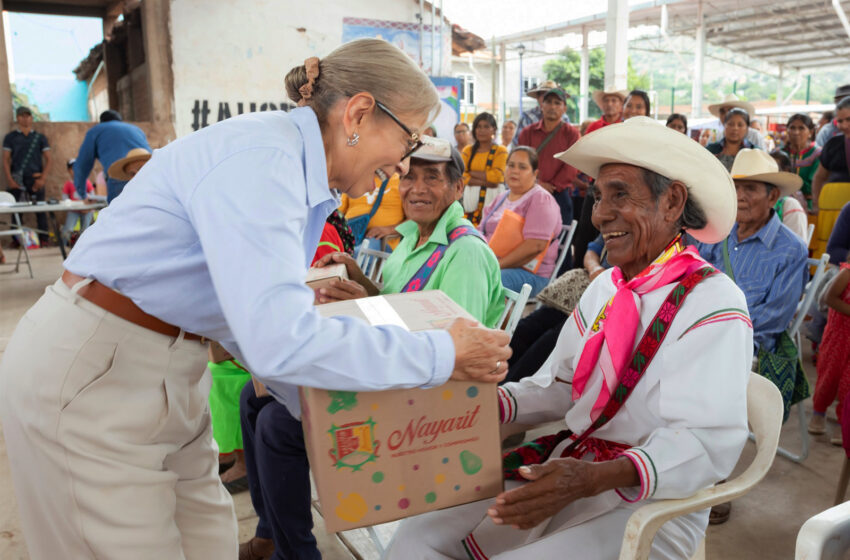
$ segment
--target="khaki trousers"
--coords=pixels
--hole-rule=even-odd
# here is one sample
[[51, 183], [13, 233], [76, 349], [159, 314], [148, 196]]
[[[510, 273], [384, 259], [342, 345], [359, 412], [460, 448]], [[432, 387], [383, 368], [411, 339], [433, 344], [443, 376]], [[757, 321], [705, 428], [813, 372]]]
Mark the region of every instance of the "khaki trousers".
[[200, 387], [207, 359], [206, 344], [171, 338], [134, 325], [80, 298], [60, 280], [24, 315], [9, 342], [0, 365], [0, 412], [25, 539], [32, 559], [234, 559], [238, 555], [237, 525], [231, 498], [219, 481], [217, 451], [213, 448], [207, 392]]

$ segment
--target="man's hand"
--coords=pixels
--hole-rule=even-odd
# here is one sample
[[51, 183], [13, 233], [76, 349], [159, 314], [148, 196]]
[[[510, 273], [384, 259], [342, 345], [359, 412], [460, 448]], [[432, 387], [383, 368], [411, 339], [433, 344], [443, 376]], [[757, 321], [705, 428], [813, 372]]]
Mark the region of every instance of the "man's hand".
[[367, 290], [355, 281], [342, 279], [332, 281], [326, 286], [321, 288], [316, 291], [316, 298], [315, 300], [317, 304], [322, 304], [353, 299], [368, 297]]
[[380, 227], [375, 227], [368, 229], [365, 235], [368, 238], [383, 239], [394, 236], [399, 236], [398, 232], [396, 231], [395, 226], [382, 226]]
[[495, 503], [487, 512], [495, 524], [509, 525], [521, 529], [531, 529], [552, 516], [577, 499], [593, 496], [612, 489], [639, 486], [641, 482], [637, 470], [629, 458], [621, 457], [613, 460], [596, 463], [570, 458], [559, 458], [551, 459], [542, 464], [520, 467], [519, 474], [529, 482], [518, 488], [504, 492], [496, 497]]
[[519, 473], [530, 482], [512, 490], [504, 492], [497, 497], [494, 504], [487, 512], [495, 524], [502, 524], [525, 530], [530, 529], [556, 514], [575, 500], [594, 495], [593, 463], [570, 458], [559, 458], [550, 460], [543, 464], [532, 465], [520, 468]]
[[512, 353], [509, 346], [510, 338], [505, 332], [482, 327], [476, 322], [466, 319], [456, 319], [451, 325], [448, 330], [453, 340], [455, 348], [455, 365], [451, 379], [463, 381], [498, 382], [502, 380], [507, 373], [508, 366], [507, 362]]
[[358, 280], [365, 277], [354, 258], [346, 252], [333, 252], [322, 257], [312, 265], [315, 268], [322, 268], [334, 264], [345, 264], [349, 278], [353, 280]]
[[46, 180], [44, 177], [40, 177], [36, 179], [35, 180], [33, 184], [33, 191], [38, 191], [42, 189], [44, 187]]
[[551, 194], [554, 194], [555, 190], [555, 186], [550, 183], [544, 182], [542, 182], [539, 184]]
[[7, 180], [10, 189], [16, 189], [20, 190], [22, 187], [15, 180], [10, 177]]

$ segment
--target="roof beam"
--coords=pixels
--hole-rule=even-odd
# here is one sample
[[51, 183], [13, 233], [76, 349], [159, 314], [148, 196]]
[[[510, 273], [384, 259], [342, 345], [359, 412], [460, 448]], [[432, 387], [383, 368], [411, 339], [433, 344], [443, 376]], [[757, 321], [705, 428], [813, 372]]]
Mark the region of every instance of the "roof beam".
[[3, 9], [7, 11], [53, 15], [59, 15], [103, 18], [106, 14], [105, 8], [101, 6], [94, 6], [74, 5], [61, 3], [41, 2], [37, 2], [22, 0], [3, 0]]
[[[796, 59], [770, 60], [772, 62], [779, 64], [794, 66], [799, 68], [799, 65], [804, 65], [808, 67], [812, 63], [822, 62], [830, 56], [822, 54], [820, 56]], [[844, 60], [839, 60], [834, 63], [827, 63], [820, 66], [842, 65], [846, 65], [850, 57], [850, 50], [846, 53], [834, 55], [840, 58], [844, 58]]]
[[[833, 40], [814, 42], [810, 43], [812, 48], [801, 48], [799, 44], [794, 41], [788, 41], [787, 43], [769, 46], [747, 47], [744, 50], [748, 55], [758, 57], [765, 57], [778, 56], [803, 52], [820, 49], [827, 50], [844, 47], [848, 46], [848, 41]], [[792, 46], [785, 46], [790, 44]]]

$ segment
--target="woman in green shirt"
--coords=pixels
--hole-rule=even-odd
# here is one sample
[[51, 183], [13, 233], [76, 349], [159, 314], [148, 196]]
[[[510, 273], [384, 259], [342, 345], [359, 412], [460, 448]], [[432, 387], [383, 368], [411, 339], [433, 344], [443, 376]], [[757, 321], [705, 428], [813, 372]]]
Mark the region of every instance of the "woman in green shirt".
[[789, 154], [791, 161], [791, 170], [803, 179], [801, 190], [806, 200], [808, 210], [812, 209], [812, 180], [818, 167], [821, 150], [811, 139], [815, 124], [808, 115], [798, 113], [791, 116], [787, 122], [786, 130], [788, 139], [785, 151]]
[[407, 221], [395, 228], [403, 238], [383, 267], [383, 289], [379, 290], [361, 271], [352, 257], [341, 253], [330, 254], [317, 262], [315, 266], [324, 266], [334, 262], [345, 263], [350, 280], [339, 280], [317, 292], [317, 304], [382, 294], [424, 290], [441, 290], [487, 327], [495, 327], [504, 308], [505, 303], [498, 261], [490, 248], [464, 216], [463, 209], [458, 201], [463, 192], [463, 162], [459, 153], [443, 140], [423, 137], [425, 144], [412, 156], [408, 173], [400, 179], [399, 189]]

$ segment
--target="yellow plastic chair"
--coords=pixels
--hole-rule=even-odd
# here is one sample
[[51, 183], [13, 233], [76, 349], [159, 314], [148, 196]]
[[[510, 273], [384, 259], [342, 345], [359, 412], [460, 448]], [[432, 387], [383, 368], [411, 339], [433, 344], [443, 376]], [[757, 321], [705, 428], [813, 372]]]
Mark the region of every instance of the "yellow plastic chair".
[[[641, 507], [632, 514], [627, 524], [619, 560], [648, 560], [654, 535], [664, 523], [676, 517], [705, 509], [715, 505], [731, 501], [745, 494], [761, 481], [772, 465], [778, 445], [783, 413], [783, 402], [780, 394], [774, 383], [753, 372], [748, 383], [747, 400], [748, 421], [755, 436], [757, 451], [754, 460], [742, 474], [726, 483], [702, 490], [688, 498], [657, 501]], [[703, 540], [692, 560], [705, 560], [705, 543]]]
[[828, 183], [823, 186], [817, 203], [819, 208], [815, 233], [815, 240], [812, 246], [814, 259], [816, 259], [826, 252], [827, 242], [842, 207], [850, 201], [850, 183]]

